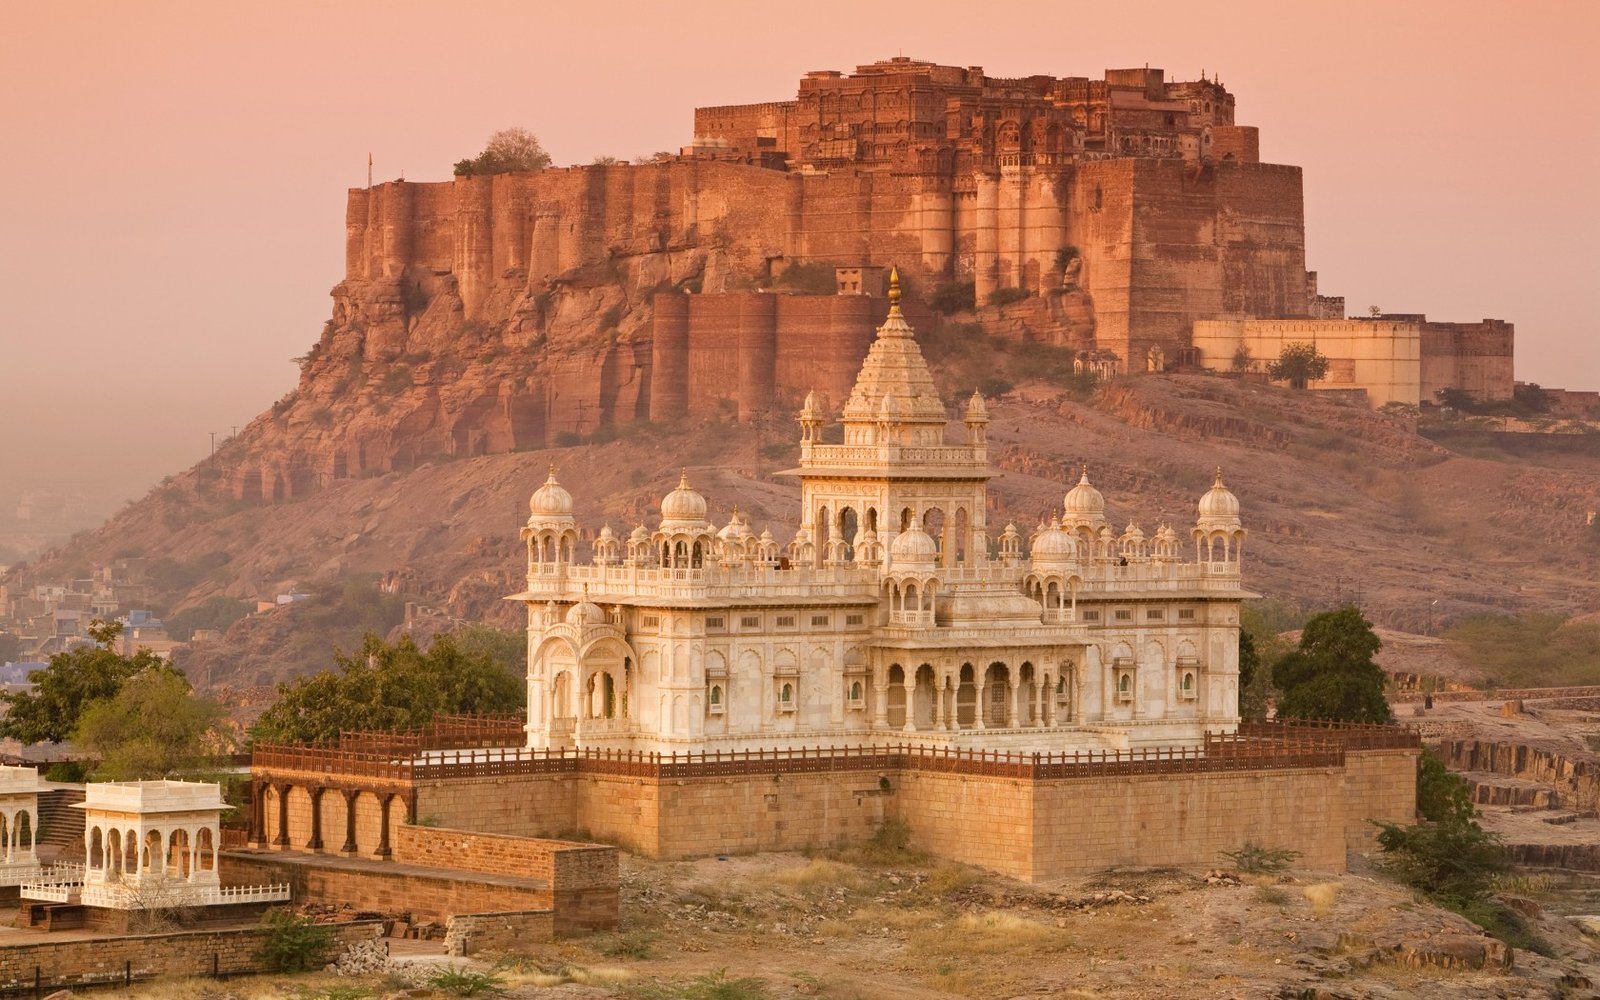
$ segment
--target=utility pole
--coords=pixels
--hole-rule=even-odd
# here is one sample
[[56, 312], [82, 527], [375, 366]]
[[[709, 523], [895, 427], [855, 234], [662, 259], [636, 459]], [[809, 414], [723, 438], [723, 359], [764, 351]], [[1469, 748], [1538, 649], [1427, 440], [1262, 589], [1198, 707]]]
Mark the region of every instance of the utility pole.
[[210, 440], [210, 457], [214, 459], [217, 432], [213, 431], [209, 432]]
[[372, 186], [373, 158], [372, 154], [369, 151], [368, 166], [368, 182], [367, 187], [369, 191]]

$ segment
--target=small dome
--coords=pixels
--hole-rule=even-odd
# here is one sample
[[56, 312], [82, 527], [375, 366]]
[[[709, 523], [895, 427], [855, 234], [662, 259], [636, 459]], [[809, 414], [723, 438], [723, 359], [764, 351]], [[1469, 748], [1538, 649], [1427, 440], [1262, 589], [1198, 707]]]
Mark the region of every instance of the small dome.
[[920, 519], [914, 518], [909, 528], [897, 535], [891, 546], [891, 559], [894, 566], [921, 567], [932, 567], [937, 559], [937, 547], [934, 541], [920, 526]]
[[1123, 536], [1124, 540], [1141, 542], [1145, 540], [1146, 536], [1136, 523], [1130, 521], [1125, 530]]
[[966, 418], [970, 421], [985, 420], [988, 416], [986, 404], [981, 392], [975, 391], [968, 401], [966, 409]]
[[768, 543], [774, 541], [774, 537], [769, 529], [765, 528], [764, 529], [759, 537], [761, 542]]
[[679, 486], [664, 497], [661, 504], [661, 514], [663, 521], [688, 522], [703, 523], [707, 512], [707, 503], [703, 495], [691, 488], [688, 481], [686, 471], [681, 474]]
[[614, 533], [607, 522], [602, 528], [597, 537], [597, 541], [605, 541], [614, 539]]
[[570, 493], [559, 484], [552, 464], [546, 482], [533, 493], [529, 502], [530, 514], [537, 518], [570, 518], [573, 510], [573, 499]]
[[606, 621], [605, 611], [585, 598], [568, 610], [565, 619], [566, 623], [572, 625], [586, 625], [601, 624]]
[[1052, 523], [1033, 539], [1030, 555], [1034, 564], [1056, 564], [1074, 560], [1076, 553], [1076, 547], [1070, 535], [1061, 529], [1058, 523]]
[[1105, 504], [1103, 495], [1091, 485], [1085, 468], [1078, 483], [1067, 492], [1064, 498], [1063, 512], [1068, 519], [1079, 518], [1087, 518], [1096, 519], [1104, 516]]
[[1220, 467], [1217, 470], [1215, 482], [1211, 489], [1200, 499], [1198, 506], [1198, 514], [1200, 519], [1238, 519], [1240, 512], [1240, 504], [1237, 498], [1224, 484]]
[[1109, 526], [1101, 526], [1099, 533], [1099, 538], [1104, 541], [1108, 542], [1113, 541], [1114, 537], [1112, 530]]
[[740, 539], [748, 537], [752, 534], [747, 524], [740, 517], [736, 508], [732, 513], [728, 524], [717, 533], [718, 538], [726, 541]]
[[638, 524], [630, 534], [630, 540], [637, 542], [643, 542], [649, 540], [649, 532], [643, 524]]

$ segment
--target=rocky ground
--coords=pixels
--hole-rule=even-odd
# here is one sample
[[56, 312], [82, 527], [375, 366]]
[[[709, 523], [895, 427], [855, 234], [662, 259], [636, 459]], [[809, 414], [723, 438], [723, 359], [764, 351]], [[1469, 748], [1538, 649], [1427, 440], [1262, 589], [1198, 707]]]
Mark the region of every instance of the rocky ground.
[[[496, 973], [516, 997], [759, 1000], [806, 998], [917, 1000], [954, 997], [1285, 998], [1547, 998], [1600, 996], [1600, 942], [1581, 922], [1553, 915], [1535, 900], [1518, 898], [1547, 954], [1509, 950], [1460, 917], [1419, 901], [1377, 875], [1358, 857], [1350, 874], [1293, 871], [1251, 876], [1237, 871], [1116, 870], [1036, 887], [911, 855], [857, 856], [848, 860], [770, 854], [684, 862], [625, 860], [621, 930], [552, 944], [459, 968]], [[426, 986], [438, 960], [412, 960], [384, 975], [241, 981], [224, 985], [167, 986], [163, 997], [341, 995], [333, 990], [366, 989], [376, 996], [447, 996]]]

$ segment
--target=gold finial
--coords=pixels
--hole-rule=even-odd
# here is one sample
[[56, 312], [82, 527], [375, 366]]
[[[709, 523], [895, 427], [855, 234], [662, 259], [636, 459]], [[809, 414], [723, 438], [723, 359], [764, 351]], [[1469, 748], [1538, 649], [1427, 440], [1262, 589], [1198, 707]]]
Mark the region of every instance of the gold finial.
[[551, 462], [548, 467], [548, 472], [549, 476], [553, 479], [556, 473], [556, 467], [555, 463]]
[[1221, 465], [1216, 466], [1216, 473], [1215, 486], [1223, 486], [1223, 477]]
[[689, 483], [686, 468], [682, 468], [680, 472], [680, 481], [679, 488], [689, 488]]
[[892, 266], [889, 281], [888, 297], [892, 313], [897, 313], [902, 296], [897, 267]]

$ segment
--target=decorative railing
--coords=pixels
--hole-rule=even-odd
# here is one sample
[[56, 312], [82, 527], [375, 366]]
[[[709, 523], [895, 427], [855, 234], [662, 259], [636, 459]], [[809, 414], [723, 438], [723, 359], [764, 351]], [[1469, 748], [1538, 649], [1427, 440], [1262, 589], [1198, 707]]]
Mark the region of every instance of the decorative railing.
[[1317, 720], [1278, 719], [1267, 721], [1243, 721], [1238, 728], [1238, 735], [1243, 738], [1313, 740], [1335, 743], [1347, 750], [1421, 748], [1421, 734], [1412, 727], [1389, 724], [1358, 723]]
[[71, 901], [83, 887], [85, 878], [85, 865], [72, 863], [58, 863], [19, 883], [19, 893], [23, 898], [41, 901], [63, 903]]
[[1381, 745], [1371, 741], [1352, 744], [1328, 728], [1307, 736], [1274, 732], [1270, 735], [1208, 734], [1202, 746], [1142, 749], [1043, 753], [899, 745], [670, 753], [592, 748], [524, 748], [431, 751], [419, 756], [382, 755], [330, 748], [257, 745], [253, 770], [262, 775], [297, 773], [321, 775], [325, 780], [373, 778], [404, 782], [536, 774], [590, 774], [662, 779], [727, 776], [743, 774], [878, 770], [913, 770], [1025, 778], [1050, 778], [1339, 766], [1346, 750]]
[[178, 906], [201, 906], [230, 905], [286, 901], [291, 898], [291, 886], [286, 883], [255, 886], [224, 887], [213, 885], [197, 885], [180, 881], [159, 881], [135, 887], [124, 885], [87, 885], [80, 891], [79, 900], [84, 905], [109, 909], [126, 910], [155, 909]]

